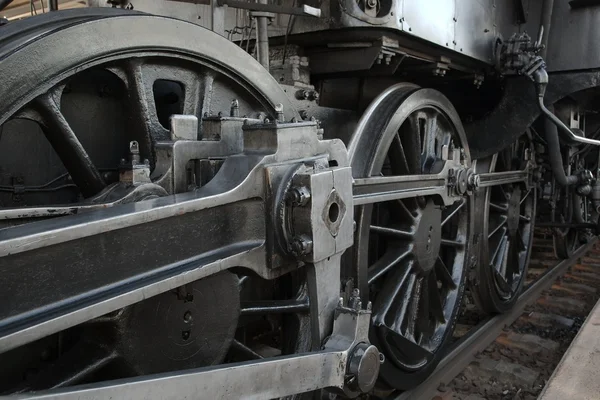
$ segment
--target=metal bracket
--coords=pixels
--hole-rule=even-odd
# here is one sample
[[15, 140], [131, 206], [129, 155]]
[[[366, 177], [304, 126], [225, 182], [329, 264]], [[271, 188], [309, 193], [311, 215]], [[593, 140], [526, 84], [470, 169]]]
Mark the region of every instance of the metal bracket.
[[282, 6], [271, 4], [252, 3], [250, 2], [235, 0], [218, 0], [218, 5], [222, 6], [226, 5], [233, 8], [244, 9], [252, 11], [263, 12], [277, 14], [295, 15], [302, 16], [321, 17], [321, 10], [317, 8], [306, 5], [302, 5], [302, 7], [294, 7]]

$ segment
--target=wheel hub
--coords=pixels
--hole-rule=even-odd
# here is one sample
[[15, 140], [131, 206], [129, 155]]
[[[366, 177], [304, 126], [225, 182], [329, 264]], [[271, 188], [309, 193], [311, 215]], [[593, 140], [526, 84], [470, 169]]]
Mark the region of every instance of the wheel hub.
[[432, 200], [429, 200], [426, 206], [422, 209], [415, 237], [414, 246], [414, 253], [417, 263], [417, 267], [422, 274], [428, 273], [434, 266], [438, 256], [440, 248], [441, 236], [441, 211], [440, 207], [435, 205]]

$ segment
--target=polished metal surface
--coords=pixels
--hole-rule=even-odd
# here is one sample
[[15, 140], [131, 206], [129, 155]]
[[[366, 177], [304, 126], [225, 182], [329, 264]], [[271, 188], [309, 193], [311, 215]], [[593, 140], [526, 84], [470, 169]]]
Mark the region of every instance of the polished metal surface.
[[531, 176], [531, 170], [524, 170], [522, 171], [517, 171], [497, 172], [485, 173], [477, 174], [473, 176], [474, 182], [475, 187], [481, 188], [512, 183], [516, 183], [523, 182], [528, 183]]
[[[193, 223], [194, 217], [211, 224], [210, 219], [199, 216], [205, 211], [214, 218], [221, 212], [222, 217], [253, 214], [259, 205], [255, 199], [266, 198], [266, 193], [271, 190], [262, 179], [265, 168], [272, 164], [279, 166], [277, 176], [283, 176], [300, 161], [315, 158], [327, 150], [326, 142], [318, 141], [314, 122], [279, 126], [272, 124], [245, 133], [253, 136], [261, 132], [264, 139], [271, 137], [272, 148], [253, 149], [253, 141], [247, 140], [245, 149], [249, 154], [228, 158], [215, 178], [207, 185], [192, 193], [116, 207], [110, 209], [25, 225], [0, 232], [1, 265], [24, 276], [30, 276], [37, 287], [34, 295], [20, 292], [19, 285], [7, 283], [13, 280], [12, 274], [5, 274], [6, 287], [18, 291], [5, 294], [10, 301], [3, 302], [0, 349], [7, 350], [65, 328], [90, 319], [227, 268], [242, 265], [265, 277], [277, 276], [295, 267], [281, 258], [266, 257], [281, 252], [274, 247], [264, 248], [265, 232], [258, 218], [237, 218], [228, 224], [228, 229], [203, 242], [203, 250], [197, 246], [190, 247], [180, 240], [177, 245], [180, 250], [170, 254], [157, 248], [147, 250], [148, 261], [115, 275], [101, 273], [96, 280], [82, 284], [87, 269], [117, 268], [127, 259], [126, 254], [147, 246], [154, 240], [150, 232], [160, 226], [178, 227], [180, 233], [191, 228], [190, 222], [202, 231], [201, 224]], [[306, 255], [315, 263], [315, 268], [334, 277], [339, 275], [339, 269], [333, 268], [326, 258], [342, 252], [352, 243], [352, 207], [338, 215], [340, 225], [335, 237], [325, 229], [320, 208], [309, 217], [315, 224], [305, 235], [318, 235], [318, 246]], [[71, 282], [65, 282], [60, 296], [48, 294], [57, 287], [52, 281], [35, 281], [39, 256], [53, 261], [44, 263], [47, 271], [65, 264], [61, 255], [67, 249], [83, 249], [70, 265], [85, 265], [85, 269], [74, 270]], [[321, 300], [312, 303], [318, 308], [323, 331], [331, 319], [323, 317], [332, 314], [340, 291], [326, 279], [327, 285], [322, 287], [328, 294]], [[326, 186], [312, 186], [313, 197], [326, 199], [334, 188], [346, 202], [350, 202], [350, 179], [347, 173], [339, 176], [340, 182]], [[120, 251], [99, 253], [87, 238], [109, 243], [119, 242]], [[345, 161], [343, 144], [334, 140], [329, 154], [338, 161], [342, 172]], [[298, 149], [289, 144], [300, 141], [306, 145]], [[332, 168], [328, 174], [332, 180], [337, 168]], [[321, 297], [319, 285], [314, 295]], [[92, 295], [97, 302], [89, 305]], [[274, 177], [273, 184], [282, 181]], [[317, 279], [316, 284], [321, 285], [322, 279]]]
[[92, 385], [26, 395], [14, 396], [15, 399], [57, 400], [86, 399], [90, 400], [119, 399], [149, 399], [174, 400], [185, 398], [246, 399], [272, 399], [327, 387], [342, 388], [344, 384], [345, 370], [338, 367], [345, 364], [347, 355], [341, 351], [325, 351], [311, 354], [292, 356], [228, 366], [181, 372], [105, 383], [100, 385]]
[[[154, 398], [159, 399], [179, 399], [187, 397], [196, 397], [201, 394], [220, 399], [270, 399], [325, 388], [342, 390], [353, 397], [369, 390], [373, 387], [381, 359], [378, 350], [373, 346], [368, 346], [368, 329], [370, 317], [370, 304], [365, 311], [359, 302], [354, 301], [350, 298], [346, 307], [343, 300], [338, 300], [333, 323], [333, 331], [324, 346], [324, 350], [298, 355], [220, 366], [101, 383], [18, 396], [13, 398], [68, 400], [68, 399], [106, 399], [117, 398], [140, 399]], [[358, 383], [354, 386], [346, 384], [354, 381]]]

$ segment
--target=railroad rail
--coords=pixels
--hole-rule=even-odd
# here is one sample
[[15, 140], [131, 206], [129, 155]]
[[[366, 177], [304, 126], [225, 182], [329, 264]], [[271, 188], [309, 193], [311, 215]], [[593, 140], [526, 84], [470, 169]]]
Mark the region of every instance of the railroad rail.
[[519, 319], [527, 307], [540, 298], [543, 292], [551, 288], [556, 280], [565, 274], [579, 260], [583, 259], [598, 243], [598, 239], [594, 238], [587, 243], [579, 247], [573, 254], [571, 258], [557, 262], [531, 282], [524, 290], [515, 306], [509, 312], [489, 317], [473, 327], [463, 336], [448, 348], [448, 352], [428, 379], [415, 389], [389, 397], [390, 399], [401, 400], [409, 399], [426, 400], [446, 397], [435, 397], [440, 395], [439, 387], [446, 389], [452, 380], [464, 371], [475, 358], [479, 354], [491, 344], [509, 326]]

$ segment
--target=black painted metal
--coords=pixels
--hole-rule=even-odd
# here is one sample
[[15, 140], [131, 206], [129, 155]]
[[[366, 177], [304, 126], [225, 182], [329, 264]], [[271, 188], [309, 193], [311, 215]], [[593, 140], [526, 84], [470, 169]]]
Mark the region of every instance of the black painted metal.
[[[135, 226], [39, 249], [0, 258], [0, 284], [5, 288], [0, 296], [0, 337], [84, 307], [88, 305], [179, 274], [186, 270], [196, 269], [221, 258], [260, 246], [264, 238], [264, 225], [260, 217], [262, 203], [254, 200], [237, 205], [229, 205]], [[230, 221], [230, 215], [237, 215], [235, 224]], [[7, 235], [0, 235], [0, 240], [6, 239]], [[45, 224], [41, 222], [29, 225]]]
[[[533, 83], [525, 77], [506, 77], [504, 93], [498, 104], [488, 115], [465, 126], [473, 159], [485, 158], [507, 147], [516, 141], [537, 118], [541, 114], [537, 105], [537, 97]], [[600, 71], [573, 71], [550, 74], [545, 97], [545, 105], [551, 105], [569, 95], [583, 90], [600, 86]]]
[[[476, 193], [476, 204], [479, 211], [477, 224], [481, 229], [482, 235], [479, 245], [482, 251], [477, 269], [471, 275], [471, 292], [478, 306], [483, 310], [489, 313], [507, 312], [517, 299], [524, 283], [531, 252], [536, 214], [537, 191], [535, 187], [526, 188], [523, 183], [494, 186]], [[498, 172], [522, 169], [525, 162], [525, 153], [528, 152], [529, 157], [533, 157], [533, 144], [528, 137], [524, 136], [507, 149], [488, 159], [478, 160], [477, 172], [493, 171]]]
[[507, 326], [521, 316], [526, 306], [534, 301], [546, 290], [551, 287], [554, 281], [560, 276], [582, 256], [597, 242], [596, 238], [585, 245], [581, 246], [574, 252], [571, 258], [558, 263], [541, 276], [522, 293], [514, 307], [509, 312], [491, 317], [474, 328], [464, 337], [451, 346], [437, 368], [422, 385], [412, 390], [390, 396], [389, 399], [400, 400], [429, 400], [435, 395], [440, 384], [447, 384], [465, 368], [477, 354], [486, 348], [499, 334]]
[[[372, 341], [386, 354], [386, 362], [382, 367], [380, 376], [386, 384], [399, 389], [414, 387], [434, 368], [444, 343], [451, 334], [462, 294], [470, 242], [471, 204], [468, 198], [442, 210], [431, 198], [419, 197], [360, 207], [358, 211], [356, 244], [354, 255], [361, 265], [369, 267], [357, 271], [359, 285], [363, 282], [368, 283], [370, 299], [374, 301]], [[449, 102], [438, 92], [409, 85], [397, 85], [389, 90], [368, 109], [359, 126], [364, 126], [364, 131], [359, 131], [349, 149], [361, 149], [352, 156], [354, 177], [435, 173], [440, 160], [443, 145], [460, 147], [466, 145], [458, 118]]]

